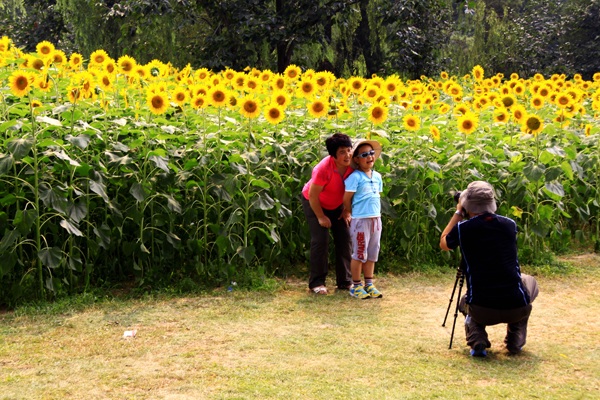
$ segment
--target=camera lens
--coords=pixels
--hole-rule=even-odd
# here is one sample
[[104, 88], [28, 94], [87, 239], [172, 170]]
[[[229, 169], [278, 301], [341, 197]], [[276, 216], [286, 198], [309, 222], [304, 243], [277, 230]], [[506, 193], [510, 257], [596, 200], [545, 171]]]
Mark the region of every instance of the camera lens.
[[459, 191], [455, 193], [453, 197], [455, 202], [458, 203], [460, 198], [461, 192]]

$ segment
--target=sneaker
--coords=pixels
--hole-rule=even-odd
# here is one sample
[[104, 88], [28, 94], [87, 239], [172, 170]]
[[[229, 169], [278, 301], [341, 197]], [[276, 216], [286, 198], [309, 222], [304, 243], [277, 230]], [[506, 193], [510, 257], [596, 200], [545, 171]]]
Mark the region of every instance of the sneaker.
[[372, 284], [365, 286], [365, 291], [368, 293], [371, 298], [380, 298], [384, 295]]
[[356, 286], [352, 286], [349, 291], [350, 296], [361, 299], [366, 299], [370, 298], [370, 296], [365, 290], [363, 285], [360, 285]]
[[485, 349], [485, 344], [483, 343], [478, 343], [471, 349], [470, 354], [471, 356], [476, 357], [485, 357], [487, 356], [487, 352]]

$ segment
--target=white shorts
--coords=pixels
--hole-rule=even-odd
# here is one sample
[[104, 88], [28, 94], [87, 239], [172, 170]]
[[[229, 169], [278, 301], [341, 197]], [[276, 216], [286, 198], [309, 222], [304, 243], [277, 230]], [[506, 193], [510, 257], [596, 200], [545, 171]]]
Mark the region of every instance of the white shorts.
[[377, 262], [380, 248], [380, 241], [382, 228], [380, 217], [375, 217], [371, 218], [360, 218], [351, 220], [350, 229], [352, 244], [352, 259], [360, 261], [364, 263], [367, 261]]

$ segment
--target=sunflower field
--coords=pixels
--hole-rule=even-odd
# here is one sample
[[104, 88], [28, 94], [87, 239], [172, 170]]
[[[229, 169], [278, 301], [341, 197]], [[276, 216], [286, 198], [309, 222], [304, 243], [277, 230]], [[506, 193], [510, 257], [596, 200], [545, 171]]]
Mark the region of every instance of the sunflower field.
[[455, 208], [453, 194], [475, 179], [490, 181], [497, 191], [498, 213], [514, 218], [519, 227], [521, 262], [539, 262], [574, 245], [600, 248], [600, 72], [589, 82], [578, 76], [489, 76], [477, 65], [468, 76], [456, 77], [443, 72], [438, 76], [405, 81], [396, 76], [343, 78], [290, 65], [282, 74], [257, 69], [213, 71], [188, 67], [179, 70], [157, 59], [141, 66], [129, 55], [114, 59], [101, 49], [93, 52], [88, 59], [77, 53], [67, 55], [49, 42], [40, 42], [35, 53], [25, 53], [2, 36], [0, 52], [0, 304], [12, 304], [27, 298], [51, 297], [125, 280], [146, 287], [189, 279], [212, 286], [234, 281], [248, 285], [265, 276], [294, 274], [305, 269], [309, 239], [299, 196], [313, 166], [325, 155], [324, 139], [338, 131], [355, 138], [373, 138], [383, 143], [383, 154], [375, 168], [384, 176], [384, 225], [380, 269], [394, 272], [401, 268], [455, 262], [454, 255], [439, 251], [439, 235]]

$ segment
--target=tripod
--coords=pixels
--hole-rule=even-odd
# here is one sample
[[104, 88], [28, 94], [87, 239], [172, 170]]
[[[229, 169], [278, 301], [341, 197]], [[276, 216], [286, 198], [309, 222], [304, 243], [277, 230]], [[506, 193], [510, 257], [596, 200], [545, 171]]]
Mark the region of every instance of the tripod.
[[457, 286], [459, 287], [458, 292], [456, 305], [454, 315], [454, 319], [450, 339], [449, 345], [449, 349], [451, 349], [452, 345], [455, 328], [457, 318], [459, 310], [460, 297], [462, 289], [464, 282], [464, 275], [460, 268], [457, 268], [456, 277], [446, 313], [443, 323], [442, 322], [442, 327], [445, 327], [446, 322], [454, 296]]

